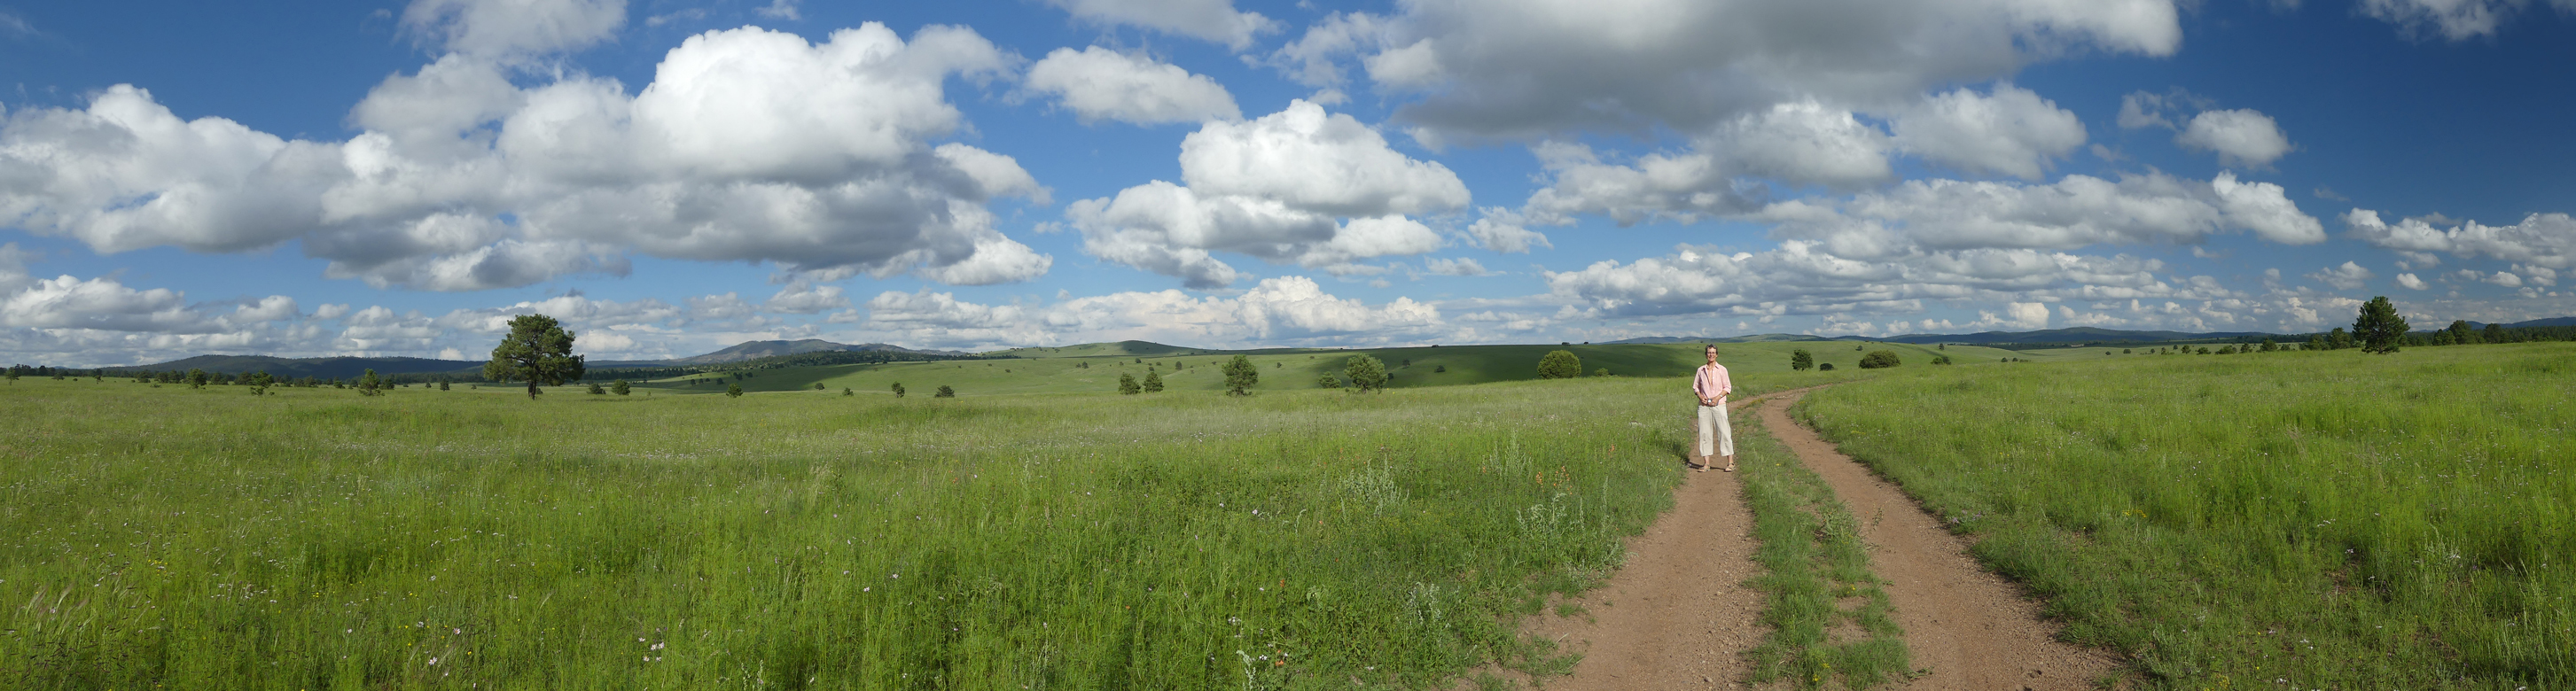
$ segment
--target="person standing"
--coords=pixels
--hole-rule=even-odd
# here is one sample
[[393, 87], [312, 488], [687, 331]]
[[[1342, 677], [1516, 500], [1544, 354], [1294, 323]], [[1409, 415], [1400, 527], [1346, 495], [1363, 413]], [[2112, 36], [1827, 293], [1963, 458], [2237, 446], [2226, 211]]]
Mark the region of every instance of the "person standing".
[[1697, 456], [1699, 463], [1687, 463], [1695, 470], [1703, 471], [1715, 464], [1715, 457], [1722, 456], [1727, 459], [1723, 472], [1735, 472], [1735, 452], [1725, 403], [1732, 389], [1728, 369], [1718, 363], [1718, 349], [1713, 343], [1703, 348], [1706, 362], [1694, 375], [1693, 390], [1698, 400], [1697, 417], [1698, 433]]

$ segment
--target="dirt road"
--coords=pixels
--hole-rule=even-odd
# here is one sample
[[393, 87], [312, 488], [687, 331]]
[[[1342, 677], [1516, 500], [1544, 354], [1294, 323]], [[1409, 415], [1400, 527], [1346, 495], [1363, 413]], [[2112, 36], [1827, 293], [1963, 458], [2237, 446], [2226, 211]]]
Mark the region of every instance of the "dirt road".
[[[2014, 584], [1984, 570], [1966, 551], [1966, 543], [1943, 528], [1908, 497], [1790, 418], [1785, 411], [1807, 392], [1793, 391], [1748, 401], [1770, 431], [1808, 467], [1824, 477], [1862, 525], [1874, 571], [1886, 585], [1915, 668], [1930, 672], [1892, 688], [1926, 691], [1966, 691], [2087, 689], [2117, 666], [2108, 655], [2054, 640], [2055, 629]], [[1742, 584], [1757, 573], [1749, 510], [1742, 504], [1735, 474], [1694, 472], [1677, 493], [1675, 508], [1629, 544], [1633, 554], [1626, 566], [1600, 589], [1577, 601], [1590, 615], [1535, 617], [1528, 629], [1586, 654], [1571, 676], [1546, 682], [1549, 689], [1641, 689], [1742, 688], [1746, 669], [1742, 654], [1768, 633], [1758, 620], [1763, 596]]]

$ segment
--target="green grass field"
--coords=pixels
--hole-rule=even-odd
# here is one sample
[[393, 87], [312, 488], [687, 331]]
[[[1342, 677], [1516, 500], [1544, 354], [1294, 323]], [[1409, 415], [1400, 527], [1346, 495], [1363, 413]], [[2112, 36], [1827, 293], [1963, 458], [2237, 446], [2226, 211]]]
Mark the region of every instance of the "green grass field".
[[[747, 371], [747, 379], [719, 373], [644, 382], [642, 388], [664, 393], [719, 394], [738, 383], [748, 392], [778, 392], [809, 396], [838, 396], [845, 387], [856, 394], [890, 396], [892, 384], [903, 383], [910, 396], [927, 396], [940, 385], [950, 385], [961, 397], [1041, 393], [1114, 393], [1120, 373], [1142, 379], [1151, 366], [1173, 391], [1223, 391], [1222, 364], [1236, 353], [1185, 355], [1130, 354], [1153, 348], [1112, 349], [1113, 343], [1052, 350], [1027, 348], [1008, 352], [1033, 357], [989, 360], [800, 367]], [[1536, 379], [1536, 362], [1549, 350], [1566, 349], [1580, 357], [1587, 375], [1605, 367], [1618, 377], [1685, 377], [1702, 362], [1698, 344], [1578, 345], [1564, 346], [1461, 346], [1319, 351], [1303, 350], [1245, 351], [1260, 369], [1262, 391], [1318, 389], [1320, 374], [1340, 375], [1348, 358], [1361, 353], [1379, 358], [1389, 368], [1392, 388], [1434, 387]], [[1864, 352], [1848, 342], [1783, 342], [1721, 345], [1721, 362], [1737, 373], [1786, 373], [1792, 350], [1808, 349], [1819, 364], [1833, 364], [1841, 371], [1853, 371]], [[1961, 362], [1995, 362], [2014, 353], [1985, 347], [1951, 346], [1945, 351], [1931, 346], [1870, 343], [1866, 350], [1895, 350], [1907, 365], [1928, 365], [1936, 355], [1949, 355]]]
[[2144, 356], [2010, 367], [1922, 368], [1810, 395], [1798, 411], [1842, 446], [1977, 539], [1977, 555], [2049, 599], [2049, 612], [2070, 622], [2069, 637], [2120, 651], [2158, 688], [2576, 689], [2576, 423], [2576, 346], [2551, 344], [2411, 348], [2390, 357], [2343, 351], [2206, 356]]
[[[1688, 408], [1679, 378], [1612, 378], [1399, 389], [1375, 395], [1292, 389], [1241, 399], [1188, 389], [1152, 396], [1066, 395], [927, 397], [935, 379], [908, 378], [915, 395], [587, 396], [562, 387], [533, 402], [508, 389], [399, 389], [376, 399], [326, 387], [255, 399], [243, 389], [28, 379], [0, 389], [0, 686], [16, 689], [781, 688], [1428, 688], [1484, 665], [1544, 672], [1564, 664], [1547, 646], [1518, 640], [1510, 623], [1555, 593], [1581, 589], [1620, 561], [1621, 543], [1669, 504]], [[1848, 379], [1857, 373], [1742, 372], [1747, 391]], [[1007, 361], [958, 370], [990, 377], [1048, 361]]]

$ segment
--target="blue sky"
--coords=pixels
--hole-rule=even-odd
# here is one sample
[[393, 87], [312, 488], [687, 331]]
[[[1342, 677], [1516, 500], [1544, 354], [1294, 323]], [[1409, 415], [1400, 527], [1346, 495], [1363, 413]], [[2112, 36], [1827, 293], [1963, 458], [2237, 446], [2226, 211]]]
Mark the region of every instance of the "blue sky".
[[594, 358], [693, 355], [747, 339], [812, 338], [971, 350], [1137, 338], [1200, 346], [1535, 342], [1771, 332], [1878, 335], [2067, 327], [2308, 332], [2348, 322], [2360, 299], [2389, 294], [2414, 321], [2507, 321], [2574, 314], [2576, 142], [2566, 121], [2576, 89], [2576, 0], [2116, 1], [1426, 0], [1340, 4], [1161, 0], [827, 3], [810, 0], [442, 0], [256, 3], [248, 7], [140, 1], [0, 5], [0, 360], [77, 366], [145, 363], [209, 352], [480, 357], [509, 316], [542, 311], [571, 323]]

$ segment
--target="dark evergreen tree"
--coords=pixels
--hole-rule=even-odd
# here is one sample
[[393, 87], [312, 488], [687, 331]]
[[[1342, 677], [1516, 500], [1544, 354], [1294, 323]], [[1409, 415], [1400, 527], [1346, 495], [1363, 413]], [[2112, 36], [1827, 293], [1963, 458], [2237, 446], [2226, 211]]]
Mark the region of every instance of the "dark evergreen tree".
[[485, 380], [497, 382], [526, 381], [528, 394], [532, 399], [540, 394], [539, 385], [559, 386], [568, 381], [580, 379], [585, 373], [585, 357], [571, 353], [577, 334], [562, 328], [554, 318], [539, 313], [516, 317], [509, 322], [510, 332], [492, 352], [483, 372]]
[[1257, 368], [1247, 356], [1237, 354], [1221, 368], [1229, 395], [1240, 396], [1248, 395], [1248, 389], [1257, 384], [1259, 376]]
[[2376, 296], [2360, 308], [2352, 330], [2354, 338], [2365, 353], [2388, 354], [2399, 352], [2400, 346], [2408, 331], [2407, 321], [2395, 311], [2392, 303], [2384, 296]]

